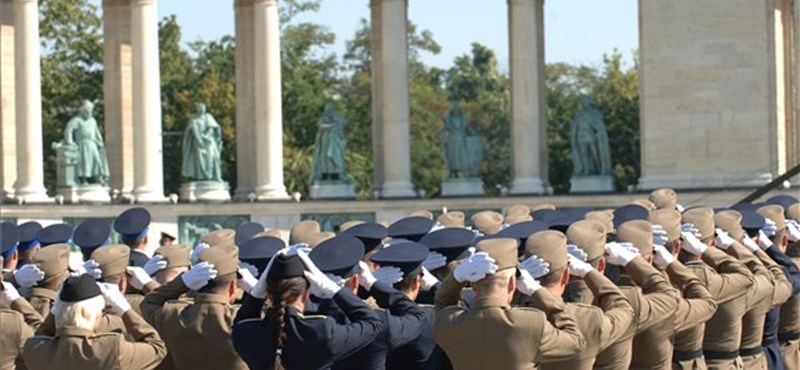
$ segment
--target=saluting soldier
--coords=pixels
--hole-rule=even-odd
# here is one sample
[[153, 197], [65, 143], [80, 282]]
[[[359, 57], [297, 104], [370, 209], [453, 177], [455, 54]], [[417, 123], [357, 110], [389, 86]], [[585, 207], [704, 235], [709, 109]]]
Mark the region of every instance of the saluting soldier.
[[[631, 331], [634, 314], [631, 305], [619, 289], [608, 279], [583, 260], [587, 255], [574, 246], [570, 246], [573, 255], [568, 254], [567, 237], [559, 231], [549, 230], [535, 233], [528, 238], [526, 244], [526, 254], [531, 257], [522, 263], [519, 268], [524, 268], [533, 260], [539, 258], [548, 264], [546, 269], [538, 271], [527, 270], [533, 276], [542, 275], [539, 279], [544, 288], [555, 296], [562, 296], [571, 275], [580, 277], [597, 299], [597, 307], [580, 303], [566, 303], [566, 311], [574, 317], [578, 328], [585, 338], [587, 348], [578, 352], [569, 360], [542, 364], [541, 369], [591, 369], [598, 353], [617, 341]], [[605, 234], [604, 227], [596, 221], [582, 220], [570, 226], [573, 243], [583, 245], [585, 249], [605, 248]], [[533, 307], [540, 308], [540, 302], [533, 300]]]
[[134, 266], [143, 267], [151, 257], [147, 252], [149, 226], [151, 221], [151, 214], [144, 207], [135, 207], [126, 210], [117, 217], [114, 222], [114, 229], [120, 236], [121, 241], [130, 248], [130, 266]]
[[18, 260], [19, 254], [17, 249], [19, 238], [19, 232], [17, 226], [9, 222], [2, 222], [0, 225], [0, 256], [6, 261], [1, 265], [3, 274], [8, 274], [17, 269]]
[[[176, 369], [247, 369], [246, 365], [234, 350], [230, 340], [231, 325], [239, 307], [232, 305], [237, 293], [238, 249], [233, 243], [231, 237], [230, 242], [219, 245], [211, 244], [209, 248], [202, 249], [196, 257], [198, 262], [177, 278], [146, 295], [141, 304], [141, 309], [146, 320], [150, 323], [163, 335]], [[197, 292], [193, 302], [176, 300], [191, 290]], [[210, 353], [214, 356], [198, 356], [198, 353]]]
[[[22, 351], [26, 340], [34, 335], [34, 328], [38, 327], [42, 322], [42, 318], [25, 299], [21, 297], [19, 293], [11, 283], [3, 281], [0, 275], [0, 303], [8, 308], [0, 308], [0, 344], [0, 370], [12, 370], [16, 368], [24, 369], [22, 358]], [[0, 255], [0, 266], [3, 262], [3, 258]]]
[[[291, 256], [282, 251], [273, 258], [256, 285], [245, 299], [233, 325], [232, 341], [237, 351], [252, 370], [271, 370], [280, 366], [287, 369], [330, 369], [335, 361], [345, 358], [368, 345], [382, 329], [383, 323], [374, 312], [349, 289], [341, 287], [319, 270], [302, 250]], [[324, 299], [332, 299], [350, 322], [342, 323], [323, 315], [303, 315], [305, 303], [310, 295], [310, 287]], [[271, 304], [262, 320], [263, 307], [268, 297]]]
[[[587, 346], [584, 338], [576, 326], [574, 317], [568, 313], [561, 298], [554, 296], [545, 289], [525, 270], [520, 270], [520, 279], [516, 275], [517, 270], [518, 240], [509, 238], [483, 239], [476, 246], [478, 252], [463, 262], [445, 279], [435, 298], [437, 314], [434, 333], [436, 341], [445, 351], [456, 369], [531, 369], [542, 363], [562, 361], [570, 358]], [[539, 300], [543, 310], [509, 306], [516, 290]], [[471, 283], [476, 295], [469, 308], [458, 305], [462, 289], [467, 283]]]
[[90, 218], [83, 221], [74, 231], [72, 238], [74, 244], [80, 247], [84, 260], [89, 260], [93, 252], [100, 247], [107, 245], [110, 241], [111, 229], [110, 225], [105, 219], [97, 218]]
[[18, 245], [19, 257], [18, 267], [31, 263], [32, 256], [41, 249], [39, 241], [36, 238], [36, 234], [43, 228], [37, 221], [28, 221], [18, 226], [19, 232], [19, 241]]
[[685, 252], [682, 256], [687, 265], [705, 284], [716, 300], [718, 307], [714, 315], [706, 324], [703, 333], [691, 332], [681, 333], [675, 338], [676, 349], [690, 353], [697, 353], [692, 348], [702, 340], [702, 352], [708, 369], [729, 369], [742, 368], [742, 361], [739, 355], [742, 330], [742, 318], [746, 312], [748, 295], [754, 284], [754, 278], [751, 272], [740, 262], [717, 247], [724, 248], [724, 245], [715, 243], [714, 211], [706, 206], [686, 210], [682, 215], [682, 221], [687, 230], [681, 232], [684, 243], [680, 244]]
[[61, 223], [59, 224], [53, 224], [43, 228], [37, 232], [36, 237], [40, 244], [41, 249], [50, 245], [59, 244], [69, 244], [70, 241], [73, 235], [73, 226]]
[[[584, 239], [576, 234], [579, 229], [568, 228], [566, 234], [568, 240], [586, 255], [586, 261], [592, 265], [599, 273], [604, 274], [606, 268], [605, 255], [605, 243], [614, 240], [613, 211], [609, 210], [587, 212], [584, 216], [585, 219], [595, 221], [602, 225], [604, 234], [604, 243], [601, 245], [592, 243], [576, 242]], [[563, 295], [564, 299], [568, 302], [580, 303], [592, 305], [594, 301], [594, 295], [582, 278], [572, 275]]]
[[49, 313], [63, 282], [70, 275], [69, 266], [69, 261], [70, 247], [65, 244], [58, 244], [48, 246], [34, 255], [31, 264], [25, 266], [17, 272], [17, 282], [24, 287], [32, 287], [31, 294], [29, 301], [34, 308], [42, 317], [46, 317]]
[[[123, 369], [128, 370], [153, 369], [161, 362], [166, 353], [166, 347], [156, 331], [131, 309], [130, 305], [115, 286], [106, 287], [97, 282], [89, 275], [85, 274], [78, 277], [70, 277], [64, 283], [52, 313], [55, 317], [56, 331], [54, 336], [36, 336], [27, 340], [24, 348], [23, 355], [27, 368], [33, 370], [62, 369]], [[128, 334], [134, 341], [128, 341], [121, 333], [103, 332], [96, 331], [107, 302], [122, 318]]]
[[[702, 351], [696, 351], [700, 344], [688, 351], [680, 346], [684, 343], [677, 342], [673, 345], [673, 337], [685, 331], [703, 331], [705, 322], [709, 320], [716, 311], [717, 305], [712, 295], [700, 279], [686, 266], [677, 259], [681, 250], [681, 214], [668, 204], [650, 213], [649, 219], [654, 227], [659, 224], [660, 232], [654, 232], [654, 264], [660, 269], [666, 273], [670, 282], [681, 294], [676, 311], [664, 325], [672, 328], [673, 333], [666, 338], [646, 335], [651, 331], [641, 334], [634, 340], [639, 342], [654, 341], [663, 341], [663, 349], [670, 351], [666, 354], [671, 360], [673, 369], [704, 369], [706, 365], [702, 357]], [[653, 201], [658, 205], [662, 203]]]
[[[799, 284], [795, 282], [795, 290], [794, 294], [780, 309], [780, 316], [778, 326], [778, 339], [780, 343], [781, 353], [787, 370], [796, 370], [800, 369], [800, 295], [797, 290]], [[792, 231], [788, 233], [790, 241], [787, 247], [786, 253], [791, 259], [791, 261], [784, 261], [788, 272], [792, 266], [787, 263], [792, 262], [795, 268], [800, 264], [800, 246], [797, 245], [800, 238], [800, 226], [797, 225], [800, 220], [800, 203], [795, 203], [786, 208], [785, 213], [787, 219], [791, 220], [788, 228]]]

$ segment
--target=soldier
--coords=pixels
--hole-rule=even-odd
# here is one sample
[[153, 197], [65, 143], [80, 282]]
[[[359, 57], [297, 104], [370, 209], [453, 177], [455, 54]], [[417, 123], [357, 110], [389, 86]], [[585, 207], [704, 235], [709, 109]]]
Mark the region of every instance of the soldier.
[[31, 263], [32, 256], [41, 249], [39, 241], [36, 238], [36, 234], [43, 228], [37, 221], [30, 221], [19, 225], [19, 241], [18, 245], [19, 257], [18, 267]]
[[[647, 335], [658, 333], [658, 330], [649, 330], [636, 337], [634, 341], [634, 347], [650, 341], [657, 343], [663, 343], [660, 348], [668, 351], [665, 355], [671, 358], [673, 369], [704, 369], [706, 365], [702, 357], [702, 351], [696, 351], [700, 344], [695, 347], [684, 348], [685, 343], [670, 337], [680, 337], [682, 332], [695, 330], [702, 333], [706, 321], [710, 319], [716, 311], [717, 305], [714, 298], [699, 278], [693, 272], [677, 259], [681, 250], [681, 214], [668, 206], [651, 212], [649, 219], [654, 226], [654, 263], [658, 268], [666, 273], [670, 282], [681, 294], [677, 308], [671, 319], [662, 324], [672, 329], [672, 333], [667, 337], [660, 337]], [[673, 347], [669, 348], [672, 341]]]
[[[506, 238], [484, 239], [476, 245], [478, 252], [459, 265], [444, 281], [435, 298], [437, 315], [434, 331], [436, 342], [444, 349], [456, 369], [502, 369], [535, 368], [536, 364], [566, 360], [585, 348], [586, 344], [575, 323], [574, 317], [568, 313], [562, 300], [552, 295], [524, 270], [520, 270], [520, 279], [516, 277], [517, 268], [518, 240]], [[509, 305], [516, 289], [539, 300], [544, 310], [515, 307]], [[468, 309], [457, 305], [462, 289], [469, 281], [477, 296]]]
[[[43, 317], [47, 317], [60, 289], [63, 282], [69, 275], [69, 261], [70, 247], [65, 244], [55, 244], [47, 247], [34, 255], [31, 263], [18, 271], [16, 281], [23, 287], [32, 287], [31, 294], [29, 301], [36, 311]], [[22, 276], [34, 276], [37, 281], [31, 281], [32, 279]]]
[[134, 266], [143, 267], [145, 263], [149, 260], [150, 256], [147, 252], [149, 226], [151, 221], [151, 215], [147, 209], [140, 207], [135, 207], [127, 210], [120, 214], [114, 222], [114, 229], [120, 236], [122, 242], [130, 248], [130, 266]]
[[678, 204], [678, 196], [674, 189], [667, 188], [663, 188], [652, 191], [649, 196], [649, 201], [653, 203], [654, 209], [659, 210], [663, 209], [670, 210], [674, 210], [680, 212], [684, 212], [684, 207]]
[[472, 244], [475, 236], [473, 232], [469, 230], [460, 228], [449, 228], [447, 229], [437, 230], [425, 235], [419, 242], [429, 248], [429, 254], [422, 263], [423, 267], [436, 278], [436, 283], [428, 289], [421, 290], [417, 296], [416, 301], [422, 304], [433, 304], [436, 291], [440, 285], [439, 281], [445, 279], [455, 266], [458, 261], [468, 257], [468, 250]]
[[[33, 329], [42, 323], [42, 318], [18, 292], [11, 283], [5, 282], [0, 276], [0, 303], [10, 308], [0, 308], [0, 344], [0, 370], [12, 370], [16, 368], [24, 369], [22, 361], [22, 350], [26, 340], [34, 335]], [[0, 255], [0, 266], [3, 262], [3, 258]]]
[[80, 247], [84, 260], [89, 260], [93, 252], [100, 247], [108, 244], [111, 233], [111, 229], [109, 224], [106, 220], [99, 218], [90, 218], [83, 221], [75, 230], [72, 238], [74, 244]]
[[11, 272], [17, 269], [19, 254], [17, 247], [19, 239], [19, 232], [16, 225], [8, 222], [2, 222], [0, 225], [0, 257], [3, 257], [5, 263], [1, 266], [4, 272]]
[[[796, 370], [800, 369], [800, 295], [795, 289], [795, 293], [780, 309], [780, 315], [778, 327], [778, 339], [780, 343], [781, 353], [787, 370]], [[800, 228], [797, 223], [800, 219], [800, 203], [795, 203], [786, 208], [785, 212], [786, 218], [790, 220], [787, 228], [790, 232], [788, 234], [790, 242], [786, 249], [786, 253], [792, 260], [783, 262], [788, 265], [787, 272], [791, 266], [787, 263], [792, 262], [795, 268], [800, 264], [800, 248], [797, 241], [800, 240]]]
[[391, 224], [387, 229], [388, 238], [389, 237], [395, 240], [404, 239], [415, 242], [417, 242], [432, 230], [435, 225], [434, 221], [425, 217], [417, 216], [412, 216], [401, 219]]
[[[146, 295], [141, 305], [144, 318], [156, 328], [163, 335], [176, 369], [244, 369], [248, 367], [235, 352], [230, 341], [231, 325], [239, 307], [232, 305], [237, 292], [238, 248], [231, 242], [211, 246], [200, 251], [196, 257], [198, 262], [177, 278]], [[198, 292], [193, 302], [176, 300], [191, 290]], [[213, 353], [215, 356], [198, 356], [197, 353]]]
[[[156, 331], [136, 314], [120, 292], [114, 287], [107, 288], [98, 283], [89, 275], [82, 275], [78, 277], [70, 277], [64, 283], [51, 315], [56, 316], [56, 336], [38, 336], [28, 339], [24, 347], [23, 356], [27, 367], [32, 370], [55, 369], [153, 369], [161, 362], [166, 353], [165, 345]], [[120, 315], [133, 342], [126, 340], [124, 336], [118, 333], [98, 333], [96, 324], [100, 322], [106, 302]]]
[[265, 229], [263, 225], [259, 223], [255, 222], [250, 222], [239, 225], [235, 230], [235, 244], [240, 247], [248, 240], [252, 238], [256, 235], [264, 231]]
[[[608, 252], [607, 263], [622, 267], [621, 275], [617, 283], [620, 289], [630, 302], [636, 315], [633, 325], [634, 329], [630, 335], [667, 338], [673, 333], [671, 327], [666, 328], [661, 324], [670, 319], [678, 305], [679, 293], [669, 283], [664, 276], [653, 267], [652, 224], [644, 219], [632, 219], [617, 226], [617, 243], [611, 243], [607, 245]], [[621, 369], [647, 367], [660, 368], [669, 367], [671, 348], [665, 348], [663, 341], [652, 343], [645, 343], [639, 340], [634, 343], [634, 337], [628, 335], [599, 354], [595, 364], [595, 369]], [[615, 219], [624, 220], [632, 216], [618, 209], [615, 213]], [[648, 217], [637, 210], [638, 206], [630, 206], [635, 208], [629, 208], [641, 216]]]
[[443, 213], [437, 220], [437, 227], [448, 228], [463, 228], [465, 225], [465, 216], [463, 212], [457, 211]]
[[284, 241], [278, 238], [270, 236], [257, 236], [246, 241], [239, 246], [239, 257], [241, 262], [240, 267], [248, 270], [253, 277], [260, 277], [265, 270], [268, 263], [277, 252], [286, 247]]
[[309, 235], [316, 234], [321, 232], [321, 228], [318, 222], [313, 220], [303, 220], [292, 227], [290, 231], [289, 242], [290, 245], [301, 243], [312, 244], [305, 238]]
[[[586, 254], [578, 253], [573, 245], [569, 247], [581, 258], [568, 254], [567, 237], [559, 231], [548, 230], [535, 233], [528, 238], [526, 244], [526, 253], [532, 257], [521, 263], [520, 268], [527, 266], [534, 259], [540, 258], [549, 265], [547, 269], [538, 271], [527, 270], [533, 276], [541, 275], [538, 280], [553, 296], [562, 296], [571, 275], [580, 277], [597, 298], [597, 307], [580, 303], [565, 303], [566, 311], [574, 317], [578, 328], [585, 338], [586, 348], [569, 360], [542, 364], [541, 369], [591, 369], [598, 353], [617, 341], [632, 330], [632, 323], [634, 316], [632, 307], [620, 290], [608, 279], [583, 260]], [[595, 221], [584, 220], [574, 224], [570, 228], [574, 243], [578, 243], [589, 249], [597, 248], [598, 243], [601, 249], [605, 244], [605, 234], [603, 226]], [[533, 307], [544, 309], [539, 301], [533, 300]]]
[[[682, 247], [685, 253], [680, 254], [685, 263], [704, 283], [714, 297], [718, 305], [717, 310], [710, 320], [706, 322], [704, 333], [692, 332], [679, 333], [676, 339], [676, 348], [689, 348], [702, 342], [703, 355], [708, 369], [723, 369], [742, 368], [742, 361], [739, 355], [742, 330], [742, 318], [746, 312], [748, 295], [754, 284], [754, 278], [751, 272], [741, 263], [721, 250], [725, 245], [715, 243], [714, 212], [711, 208], [700, 207], [687, 210], [681, 215], [687, 231], [682, 231]], [[696, 353], [696, 349], [686, 352]], [[678, 347], [679, 342], [684, 344]]]
[[504, 217], [499, 213], [492, 211], [482, 211], [473, 215], [471, 219], [472, 225], [472, 229], [480, 232], [481, 234], [488, 235], [494, 234], [502, 230]]
[[[342, 359], [363, 348], [376, 338], [377, 333], [382, 330], [383, 324], [375, 312], [370, 309], [348, 289], [339, 286], [318, 269], [302, 250], [291, 256], [282, 251], [273, 258], [256, 285], [245, 299], [241, 309], [236, 317], [231, 338], [236, 349], [252, 370], [264, 370], [277, 368], [296, 369], [330, 369], [335, 361]], [[350, 322], [343, 325], [332, 318], [320, 315], [303, 315], [304, 305], [310, 295], [310, 287], [324, 299], [332, 299]], [[261, 314], [267, 296], [272, 303], [263, 320]]]

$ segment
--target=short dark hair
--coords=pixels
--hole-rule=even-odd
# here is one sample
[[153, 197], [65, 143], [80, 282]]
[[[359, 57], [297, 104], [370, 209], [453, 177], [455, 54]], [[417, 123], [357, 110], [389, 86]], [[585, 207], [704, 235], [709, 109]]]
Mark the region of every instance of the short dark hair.
[[224, 294], [226, 290], [232, 281], [235, 281], [237, 277], [237, 273], [233, 272], [225, 275], [219, 276], [211, 280], [203, 287], [197, 292], [201, 293]]
[[397, 290], [403, 292], [410, 292], [412, 284], [415, 282], [420, 275], [420, 273], [415, 273], [417, 274], [412, 274], [408, 276], [404, 276], [404, 277], [401, 281], [394, 284], [393, 287]]
[[561, 277], [566, 267], [565, 266], [550, 272], [546, 275], [539, 278], [539, 281], [543, 287], [551, 287], [557, 285], [561, 281]]

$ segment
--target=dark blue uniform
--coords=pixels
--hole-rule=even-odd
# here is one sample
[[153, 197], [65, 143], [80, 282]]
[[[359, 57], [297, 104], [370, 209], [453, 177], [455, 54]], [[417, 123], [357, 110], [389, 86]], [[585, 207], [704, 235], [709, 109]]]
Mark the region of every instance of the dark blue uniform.
[[[780, 307], [775, 307], [768, 312], [765, 319], [765, 325], [762, 343], [768, 362], [768, 368], [771, 370], [784, 370], [785, 368], [781, 352], [778, 334], [780, 315]], [[777, 246], [772, 246], [765, 251], [777, 264], [783, 267], [785, 275], [792, 285], [793, 291], [793, 295], [800, 293], [800, 270], [790, 257], [780, 251]]]
[[[342, 289], [332, 298], [350, 322], [346, 324], [337, 323], [334, 319], [323, 316], [305, 316], [292, 307], [286, 307], [285, 326], [287, 339], [281, 351], [281, 361], [286, 369], [330, 369], [334, 362], [342, 359], [362, 349], [371, 343], [379, 332], [383, 330], [383, 324], [374, 311], [350, 292]], [[272, 321], [272, 314], [269, 310], [265, 318], [261, 320], [261, 313], [265, 301], [248, 296], [244, 301], [234, 322], [231, 338], [236, 351], [252, 370], [272, 370], [276, 359], [277, 348], [275, 328]]]

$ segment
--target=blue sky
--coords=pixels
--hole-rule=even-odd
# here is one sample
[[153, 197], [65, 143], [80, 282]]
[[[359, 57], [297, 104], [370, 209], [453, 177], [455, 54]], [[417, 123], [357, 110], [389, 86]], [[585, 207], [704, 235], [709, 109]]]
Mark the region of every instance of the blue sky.
[[[637, 0], [546, 0], [545, 5], [545, 53], [547, 63], [566, 61], [572, 63], [597, 65], [601, 62], [603, 54], [618, 48], [630, 61], [631, 52], [638, 47], [638, 17]], [[472, 42], [479, 42], [493, 48], [497, 53], [502, 69], [507, 69], [508, 57], [507, 0], [409, 0], [409, 18], [421, 28], [432, 31], [435, 40], [442, 46], [442, 52], [437, 56], [424, 55], [424, 61], [440, 67], [449, 67], [456, 56], [468, 53]], [[158, 0], [160, 17], [175, 13], [184, 33], [184, 41], [216, 39], [223, 35], [233, 33], [233, 0]], [[360, 19], [369, 17], [369, 0], [324, 0], [321, 11], [315, 14], [305, 15], [300, 19], [328, 26], [337, 35], [337, 43], [332, 51], [341, 55], [344, 49], [344, 42], [354, 34]], [[99, 6], [100, 0], [91, 0]]]

